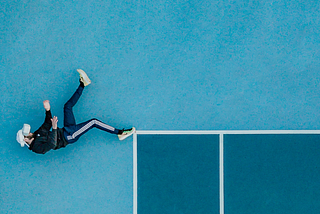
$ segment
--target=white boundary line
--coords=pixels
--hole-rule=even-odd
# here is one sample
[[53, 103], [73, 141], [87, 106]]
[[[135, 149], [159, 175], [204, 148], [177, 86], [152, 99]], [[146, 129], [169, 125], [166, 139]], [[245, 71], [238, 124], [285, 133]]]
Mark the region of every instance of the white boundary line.
[[220, 194], [220, 214], [224, 214], [224, 146], [224, 141], [223, 134], [220, 134], [219, 137], [219, 174], [220, 188], [219, 186], [220, 192], [219, 190]]
[[137, 135], [135, 132], [133, 135], [133, 214], [137, 214]]
[[159, 135], [166, 134], [171, 135], [178, 134], [176, 135], [191, 134], [320, 134], [320, 130], [213, 130], [215, 131], [210, 130], [206, 131], [207, 130], [201, 130], [197, 131], [191, 130], [190, 131], [186, 130], [168, 131], [158, 130], [137, 130], [136, 133], [138, 135]]

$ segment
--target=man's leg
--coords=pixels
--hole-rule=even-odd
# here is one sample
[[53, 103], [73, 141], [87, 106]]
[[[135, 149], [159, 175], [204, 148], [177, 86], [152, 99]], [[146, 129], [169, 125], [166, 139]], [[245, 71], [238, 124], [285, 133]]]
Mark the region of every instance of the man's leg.
[[108, 125], [104, 123], [97, 119], [92, 119], [90, 120], [80, 124], [68, 127], [64, 127], [64, 129], [68, 132], [65, 132], [65, 137], [68, 142], [69, 143], [73, 143], [77, 141], [80, 137], [91, 129], [93, 128], [97, 128], [104, 131], [108, 132], [112, 134], [117, 134], [117, 135], [123, 132], [122, 130], [119, 130]]
[[72, 109], [79, 99], [85, 86], [89, 85], [91, 82], [89, 78], [85, 72], [81, 69], [77, 69], [78, 72], [80, 76], [80, 84], [78, 88], [71, 98], [70, 98], [64, 106], [64, 127], [70, 127], [76, 125], [76, 123], [74, 115]]
[[72, 109], [79, 99], [83, 91], [84, 87], [81, 85], [80, 84], [76, 91], [70, 99], [65, 103], [64, 108], [64, 126], [66, 127], [75, 126], [76, 124], [75, 118]]

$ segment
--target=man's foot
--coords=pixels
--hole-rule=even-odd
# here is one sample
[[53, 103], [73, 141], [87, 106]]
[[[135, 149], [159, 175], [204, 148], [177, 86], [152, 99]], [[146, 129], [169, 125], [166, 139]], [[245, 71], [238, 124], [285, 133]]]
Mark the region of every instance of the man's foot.
[[83, 84], [85, 86], [89, 85], [90, 83], [91, 85], [91, 81], [85, 72], [81, 69], [77, 69], [77, 71], [80, 75], [80, 80]]
[[122, 134], [118, 134], [118, 136], [119, 140], [123, 140], [130, 136], [136, 131], [135, 127], [133, 127], [133, 128], [125, 130], [124, 129], [120, 131], [122, 131]]

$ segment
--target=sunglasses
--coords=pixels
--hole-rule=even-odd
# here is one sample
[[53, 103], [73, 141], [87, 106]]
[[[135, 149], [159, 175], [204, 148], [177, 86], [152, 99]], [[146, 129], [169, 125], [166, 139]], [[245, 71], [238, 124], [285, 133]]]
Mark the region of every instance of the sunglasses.
[[30, 140], [34, 137], [30, 136], [24, 136], [24, 138], [26, 138]]

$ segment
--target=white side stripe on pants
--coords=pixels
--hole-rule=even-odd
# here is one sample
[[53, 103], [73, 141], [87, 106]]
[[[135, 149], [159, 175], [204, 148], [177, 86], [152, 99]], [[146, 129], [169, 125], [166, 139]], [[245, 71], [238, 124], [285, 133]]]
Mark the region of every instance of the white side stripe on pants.
[[93, 120], [91, 121], [80, 129], [74, 133], [72, 134], [74, 135], [68, 136], [67, 135], [67, 139], [70, 140], [75, 138], [79, 135], [86, 131], [86, 130], [90, 128], [95, 124], [96, 124], [102, 127], [111, 131], [113, 131], [116, 129], [112, 127], [101, 122], [97, 120]]

